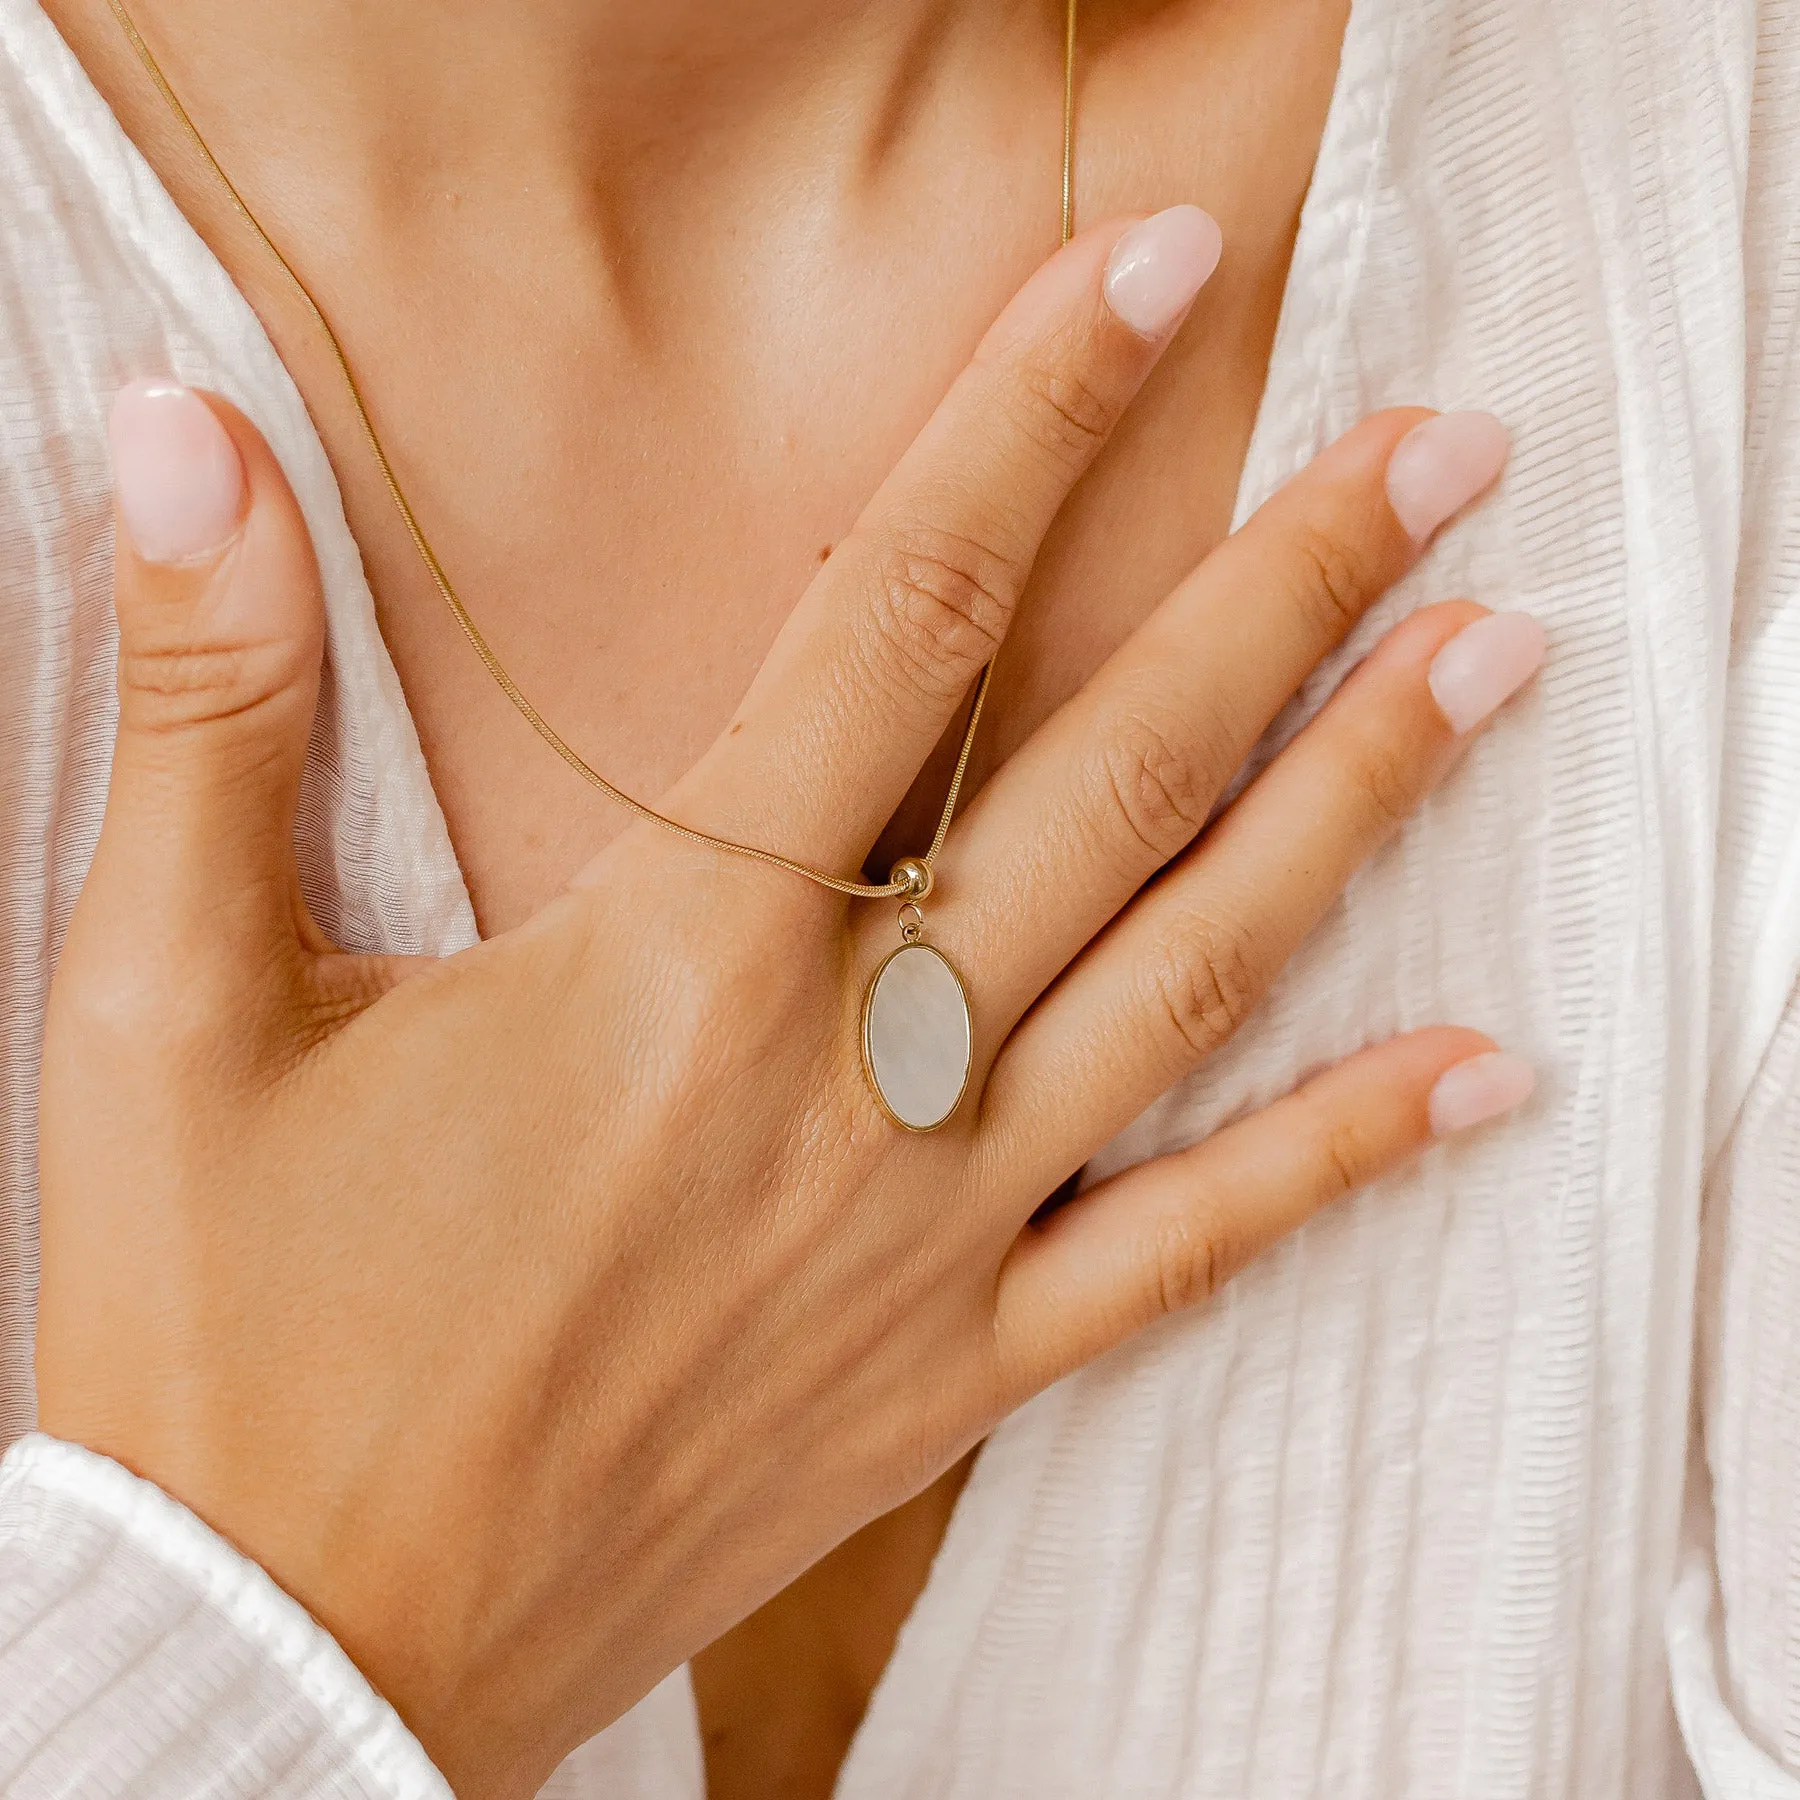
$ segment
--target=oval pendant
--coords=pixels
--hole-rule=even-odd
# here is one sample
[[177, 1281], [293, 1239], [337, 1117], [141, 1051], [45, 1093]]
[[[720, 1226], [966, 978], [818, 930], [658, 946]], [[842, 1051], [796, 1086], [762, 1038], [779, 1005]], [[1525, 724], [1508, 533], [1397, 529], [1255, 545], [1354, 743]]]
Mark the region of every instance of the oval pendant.
[[954, 1112], [968, 1083], [972, 1053], [971, 1015], [961, 979], [948, 959], [929, 945], [911, 941], [890, 954], [876, 970], [865, 996], [862, 1026], [863, 1061], [870, 1086], [890, 1119], [907, 1130], [922, 1132], [938, 1129]]

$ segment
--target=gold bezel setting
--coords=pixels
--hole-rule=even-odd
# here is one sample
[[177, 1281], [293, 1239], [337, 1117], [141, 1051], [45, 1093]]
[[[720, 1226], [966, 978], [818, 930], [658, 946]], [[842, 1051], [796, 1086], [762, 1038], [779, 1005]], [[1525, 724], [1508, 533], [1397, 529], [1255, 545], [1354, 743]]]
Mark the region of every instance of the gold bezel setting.
[[[886, 955], [877, 966], [865, 989], [859, 1038], [865, 1079], [884, 1116], [898, 1128], [916, 1135], [927, 1135], [943, 1128], [955, 1116], [967, 1094], [973, 1070], [973, 1010], [964, 980], [952, 960], [936, 947], [913, 939], [900, 945]], [[870, 1028], [877, 989], [891, 962], [910, 951], [924, 951], [937, 958], [950, 973], [962, 1005], [966, 1047], [962, 1079], [953, 1102], [937, 1121], [926, 1125], [911, 1124], [897, 1115], [887, 1100], [876, 1073], [870, 1043]]]

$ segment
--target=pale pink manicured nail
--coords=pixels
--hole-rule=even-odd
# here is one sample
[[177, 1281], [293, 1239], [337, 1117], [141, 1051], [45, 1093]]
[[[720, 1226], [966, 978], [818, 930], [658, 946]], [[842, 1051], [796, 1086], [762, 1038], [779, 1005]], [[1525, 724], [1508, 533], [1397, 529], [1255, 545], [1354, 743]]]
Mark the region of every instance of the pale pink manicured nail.
[[170, 565], [197, 561], [221, 549], [237, 532], [243, 507], [245, 478], [238, 450], [206, 403], [191, 390], [169, 381], [148, 380], [130, 383], [115, 398], [109, 420], [109, 443], [117, 503], [125, 529], [138, 556], [149, 563]]
[[1437, 652], [1428, 671], [1428, 685], [1442, 713], [1457, 733], [1464, 734], [1475, 728], [1529, 680], [1543, 662], [1547, 641], [1542, 625], [1528, 613], [1511, 612], [1490, 614], [1463, 629]]
[[1440, 414], [1421, 423], [1404, 436], [1391, 454], [1387, 471], [1387, 492], [1394, 511], [1414, 540], [1423, 543], [1450, 517], [1492, 483], [1505, 464], [1509, 443], [1507, 431], [1498, 419], [1486, 412], [1469, 411]]
[[1219, 263], [1223, 238], [1217, 222], [1199, 207], [1179, 204], [1132, 225], [1115, 244], [1107, 264], [1103, 290], [1113, 312], [1140, 336], [1157, 339], [1174, 328]]
[[1429, 1122], [1434, 1135], [1441, 1136], [1459, 1132], [1518, 1108], [1532, 1093], [1535, 1085], [1535, 1072], [1522, 1058], [1503, 1052], [1490, 1052], [1475, 1056], [1444, 1071], [1431, 1090], [1428, 1102]]

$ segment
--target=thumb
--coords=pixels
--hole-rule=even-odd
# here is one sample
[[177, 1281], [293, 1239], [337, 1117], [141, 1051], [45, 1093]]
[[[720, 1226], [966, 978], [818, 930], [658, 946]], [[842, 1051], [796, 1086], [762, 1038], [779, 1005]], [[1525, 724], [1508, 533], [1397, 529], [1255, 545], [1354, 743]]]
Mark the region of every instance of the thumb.
[[244, 938], [296, 940], [302, 927], [292, 846], [292, 828], [318, 690], [324, 633], [323, 605], [308, 533], [293, 496], [262, 436], [229, 404], [164, 380], [125, 387], [114, 402], [109, 425], [117, 524], [115, 600], [119, 627], [119, 723], [111, 786], [90, 886], [130, 909], [137, 937], [154, 936], [170, 949], [244, 948]]

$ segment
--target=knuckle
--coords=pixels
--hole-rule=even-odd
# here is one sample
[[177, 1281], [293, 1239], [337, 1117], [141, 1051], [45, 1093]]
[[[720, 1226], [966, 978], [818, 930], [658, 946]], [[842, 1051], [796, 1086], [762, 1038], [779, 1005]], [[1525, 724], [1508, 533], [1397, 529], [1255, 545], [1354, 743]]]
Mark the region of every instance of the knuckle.
[[241, 1014], [215, 972], [206, 966], [178, 970], [170, 954], [151, 946], [133, 955], [81, 956], [59, 971], [53, 989], [53, 1011], [60, 1039], [118, 1068], [150, 1059], [169, 1071], [212, 1059], [227, 1029]]
[[1343, 1197], [1365, 1184], [1371, 1172], [1367, 1151], [1356, 1128], [1348, 1122], [1340, 1120], [1328, 1125], [1322, 1133], [1318, 1158], [1322, 1189], [1321, 1202], [1326, 1203]]
[[1077, 472], [1086, 466], [1112, 431], [1119, 409], [1095, 375], [1063, 358], [1032, 361], [1022, 370], [1014, 418], [1031, 443], [1048, 453], [1061, 468]]
[[1384, 836], [1399, 826], [1411, 815], [1419, 799], [1419, 783], [1415, 765], [1398, 744], [1376, 740], [1365, 744], [1356, 762], [1355, 785], [1374, 828]]
[[65, 1033], [86, 1044], [135, 1047], [169, 1028], [167, 997], [129, 966], [98, 966], [75, 962], [60, 967], [52, 990], [55, 1019]]
[[1172, 1031], [1177, 1053], [1191, 1063], [1198, 1063], [1235, 1035], [1253, 1010], [1262, 985], [1253, 949], [1243, 928], [1210, 922], [1194, 930], [1160, 959], [1155, 972], [1158, 996]]
[[1196, 767], [1197, 758], [1181, 741], [1183, 736], [1147, 712], [1134, 712], [1110, 733], [1100, 765], [1112, 814], [1158, 866], [1189, 844], [1204, 825], [1210, 800]]
[[121, 647], [119, 669], [121, 693], [137, 728], [151, 732], [171, 731], [250, 715], [286, 692], [296, 673], [293, 649], [288, 644], [255, 643], [195, 644], [179, 640]]
[[894, 535], [876, 549], [875, 622], [884, 652], [919, 690], [936, 703], [959, 695], [1000, 648], [1016, 601], [1018, 578], [1012, 560], [970, 537], [936, 528], [912, 528]]
[[1379, 587], [1369, 562], [1349, 537], [1314, 522], [1298, 525], [1289, 543], [1289, 553], [1293, 561], [1296, 597], [1309, 622], [1334, 643], [1359, 620]]
[[1159, 1219], [1154, 1236], [1151, 1267], [1153, 1282], [1150, 1309], [1153, 1317], [1166, 1317], [1185, 1311], [1210, 1299], [1222, 1284], [1225, 1266], [1218, 1240], [1199, 1218], [1186, 1212], [1172, 1212]]

